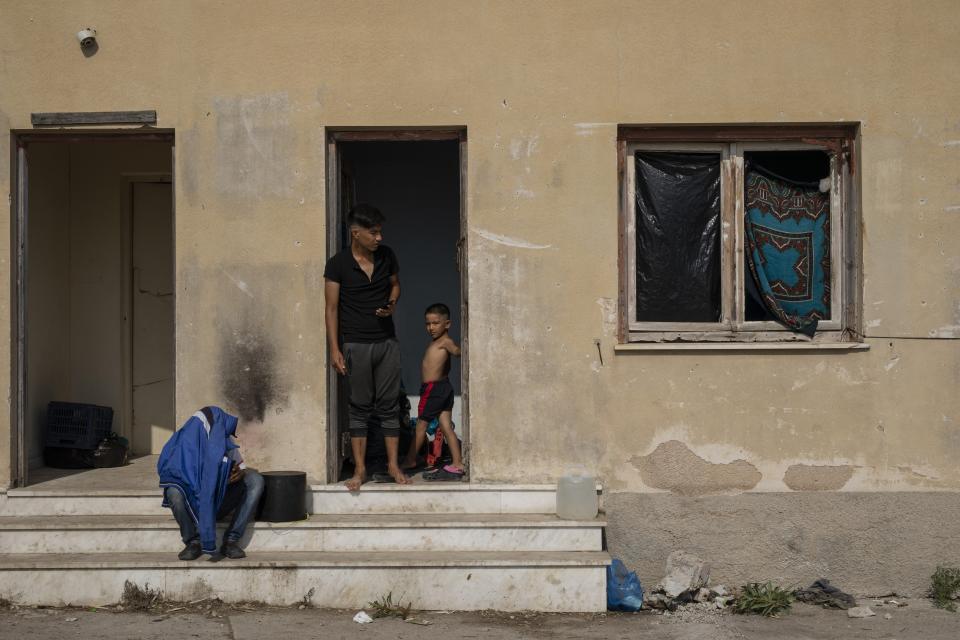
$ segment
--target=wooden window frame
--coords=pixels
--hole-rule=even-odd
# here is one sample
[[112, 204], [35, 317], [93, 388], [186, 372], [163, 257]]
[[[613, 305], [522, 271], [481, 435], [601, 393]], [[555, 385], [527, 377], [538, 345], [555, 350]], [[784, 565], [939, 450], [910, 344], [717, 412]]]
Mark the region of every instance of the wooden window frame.
[[[860, 302], [861, 255], [856, 153], [859, 127], [857, 123], [801, 125], [758, 125], [620, 126], [618, 133], [618, 162], [620, 191], [619, 242], [619, 315], [618, 338], [620, 343], [780, 343], [784, 342], [857, 343], [862, 341]], [[776, 150], [824, 150], [831, 157], [831, 319], [821, 322], [813, 339], [798, 334], [773, 321], [749, 321], [745, 320], [744, 173], [744, 152]], [[644, 151], [697, 151], [718, 153], [721, 157], [721, 315], [716, 323], [688, 322], [636, 322], [636, 255], [635, 152]]]

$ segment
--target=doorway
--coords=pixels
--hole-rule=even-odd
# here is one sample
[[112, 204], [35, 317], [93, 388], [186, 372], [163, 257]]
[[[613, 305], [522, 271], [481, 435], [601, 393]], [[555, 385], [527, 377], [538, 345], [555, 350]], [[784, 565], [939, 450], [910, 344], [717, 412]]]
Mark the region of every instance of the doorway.
[[173, 164], [173, 132], [95, 131], [15, 132], [17, 185], [12, 233], [16, 259], [13, 332], [15, 393], [11, 423], [15, 448], [14, 483], [23, 487], [44, 465], [48, 403], [69, 402], [112, 408], [112, 430], [129, 441], [132, 455], [156, 454], [174, 429]]
[[130, 180], [130, 269], [130, 378], [132, 451], [145, 454], [158, 454], [171, 434], [174, 423], [174, 333], [173, 277], [174, 269], [173, 240], [173, 202], [172, 185], [169, 180], [148, 181], [134, 178]]
[[[451, 362], [450, 379], [455, 391], [453, 419], [467, 459], [469, 450], [467, 305], [466, 276], [466, 216], [464, 198], [466, 132], [462, 129], [446, 130], [374, 130], [330, 132], [328, 150], [328, 256], [350, 246], [345, 217], [354, 203], [370, 203], [385, 214], [384, 243], [393, 249], [400, 265], [401, 301], [393, 318], [401, 350], [403, 388], [415, 418], [419, 398], [421, 358], [430, 340], [424, 328], [423, 314], [427, 306], [441, 301], [451, 309], [451, 336], [462, 346], [463, 358]], [[338, 482], [347, 472], [345, 468], [350, 450], [347, 422], [347, 390], [343, 380], [329, 368], [328, 373], [328, 482]], [[369, 442], [368, 451], [377, 447]]]

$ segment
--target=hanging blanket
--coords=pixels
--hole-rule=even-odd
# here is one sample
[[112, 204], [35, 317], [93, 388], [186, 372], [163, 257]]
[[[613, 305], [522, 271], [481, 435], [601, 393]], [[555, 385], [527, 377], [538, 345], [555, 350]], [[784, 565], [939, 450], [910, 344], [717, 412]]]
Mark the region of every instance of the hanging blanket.
[[801, 186], [752, 170], [746, 174], [745, 227], [747, 242], [746, 261], [763, 302], [770, 313], [790, 329], [812, 336], [819, 320], [830, 318], [830, 193], [821, 193], [817, 187]]

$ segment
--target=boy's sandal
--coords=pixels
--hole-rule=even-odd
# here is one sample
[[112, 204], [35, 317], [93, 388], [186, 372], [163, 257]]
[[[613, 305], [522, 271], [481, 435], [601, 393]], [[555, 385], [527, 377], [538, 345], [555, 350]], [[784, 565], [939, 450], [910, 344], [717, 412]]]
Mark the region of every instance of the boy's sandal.
[[450, 465], [446, 465], [432, 472], [423, 474], [424, 480], [431, 481], [459, 481], [465, 476], [465, 472]]

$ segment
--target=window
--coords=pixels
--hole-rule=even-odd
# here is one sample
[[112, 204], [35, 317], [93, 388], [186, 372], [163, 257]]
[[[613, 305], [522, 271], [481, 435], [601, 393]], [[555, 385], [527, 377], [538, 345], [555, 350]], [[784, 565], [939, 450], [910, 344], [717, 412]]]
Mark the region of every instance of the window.
[[805, 341], [836, 342], [858, 340], [859, 252], [853, 172], [856, 125], [798, 125], [790, 126], [757, 126], [619, 127], [621, 182], [621, 342], [752, 342]]

